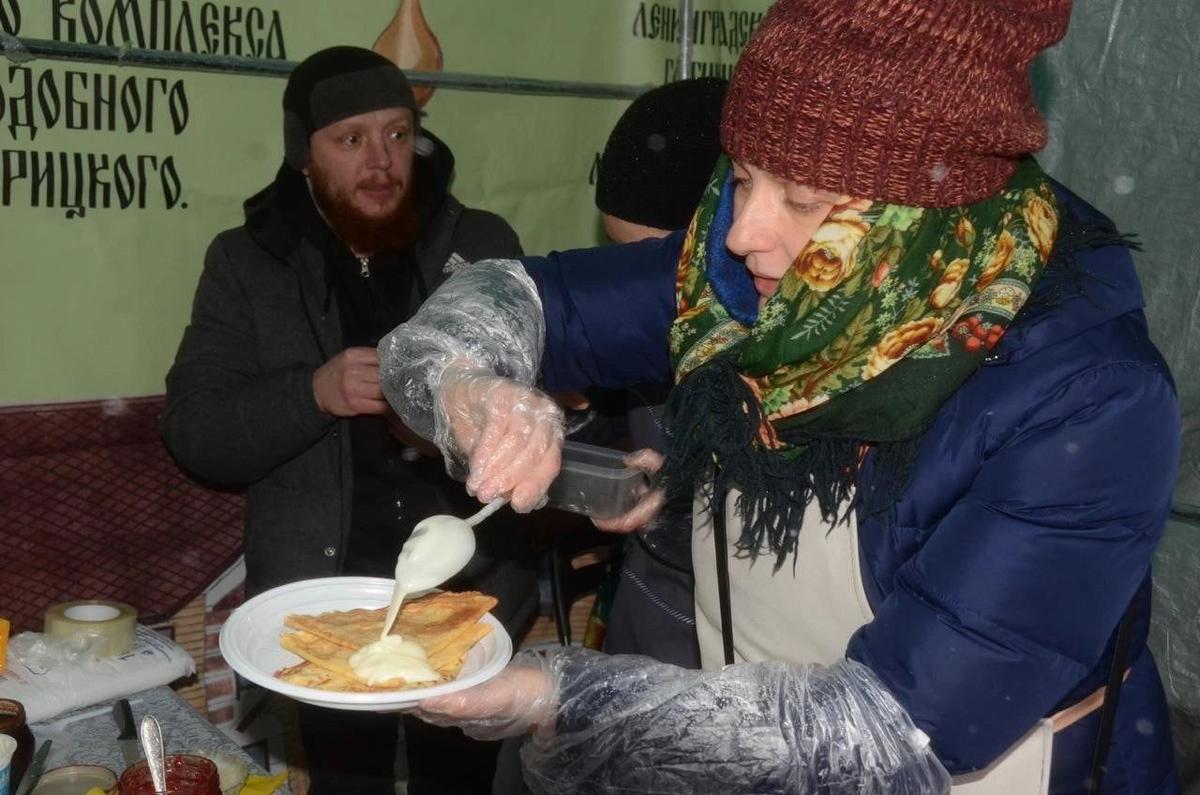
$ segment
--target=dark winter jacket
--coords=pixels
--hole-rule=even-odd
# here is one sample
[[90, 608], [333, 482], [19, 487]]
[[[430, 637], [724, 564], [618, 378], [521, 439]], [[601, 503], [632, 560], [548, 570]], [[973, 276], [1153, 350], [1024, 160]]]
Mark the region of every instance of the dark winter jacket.
[[[323, 251], [291, 214], [282, 190], [296, 190], [296, 174], [284, 167], [276, 181], [245, 203], [245, 224], [219, 234], [210, 245], [195, 296], [192, 315], [168, 378], [163, 434], [168, 449], [184, 469], [209, 483], [245, 487], [247, 498], [245, 544], [248, 591], [252, 594], [289, 581], [340, 573], [350, 528], [353, 475], [348, 422], [320, 412], [313, 397], [312, 380], [315, 370], [344, 349], [338, 301], [331, 299]], [[489, 257], [520, 256], [519, 238], [501, 217], [465, 207], [446, 191], [454, 162], [449, 149], [432, 135], [434, 153], [415, 160], [414, 179], [418, 195], [442, 197], [415, 245], [414, 256], [421, 279], [415, 280], [407, 312], [415, 311], [425, 289], [432, 290], [458, 265]]]
[[[1123, 689], [1104, 787], [1106, 793], [1177, 793], [1167, 709], [1158, 674], [1145, 641], [1149, 622], [1150, 560], [1164, 528], [1178, 463], [1180, 423], [1172, 376], [1147, 334], [1141, 290], [1127, 248], [1111, 246], [1082, 252], [1073, 267], [1048, 268], [1027, 306], [981, 369], [947, 401], [924, 436], [913, 480], [896, 505], [882, 515], [858, 515], [861, 576], [875, 617], [850, 639], [846, 656], [868, 665], [930, 737], [941, 761], [954, 773], [985, 767], [1043, 718], [1079, 701], [1104, 684], [1112, 656], [1115, 630], [1131, 601], [1137, 610], [1128, 677]], [[614, 388], [659, 380], [669, 371], [667, 331], [674, 316], [675, 265], [683, 236], [678, 233], [661, 241], [558, 254], [524, 261], [542, 296], [548, 329], [543, 374], [547, 390], [566, 391], [593, 385]], [[1055, 735], [1051, 793], [1082, 793], [1100, 718], [1097, 712]], [[1076, 218], [1095, 221], [1100, 214], [1063, 188], [1058, 198]], [[796, 605], [779, 610], [780, 632], [787, 631], [787, 611], [814, 608]], [[859, 487], [869, 489], [871, 458], [867, 457]]]

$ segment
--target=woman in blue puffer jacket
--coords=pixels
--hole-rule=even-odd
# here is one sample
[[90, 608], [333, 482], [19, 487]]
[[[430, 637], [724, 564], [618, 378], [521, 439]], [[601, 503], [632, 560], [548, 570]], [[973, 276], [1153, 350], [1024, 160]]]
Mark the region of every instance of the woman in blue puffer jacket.
[[538, 792], [1177, 792], [1164, 697], [1146, 642], [1150, 558], [1164, 525], [1178, 460], [1180, 431], [1173, 382], [1147, 331], [1128, 247], [1106, 218], [1046, 176], [1028, 155], [1044, 144], [1044, 127], [1029, 95], [1028, 62], [1066, 31], [1068, 0], [965, 5], [954, 0], [780, 1], [769, 13], [736, 67], [724, 110], [722, 159], [689, 229], [659, 241], [481, 265], [462, 271], [380, 346], [386, 394], [408, 424], [438, 441], [481, 501], [506, 495], [518, 510], [535, 506], [557, 469], [562, 424], [551, 402], [530, 386], [538, 374], [549, 391], [628, 386], [672, 374], [671, 441], [657, 489], [627, 519], [631, 526], [662, 510], [692, 510], [691, 537], [657, 539], [689, 556], [696, 575], [696, 615], [704, 672], [575, 650], [519, 655], [501, 676], [474, 689], [423, 702], [420, 715], [485, 737], [534, 731], [523, 752], [527, 781]]

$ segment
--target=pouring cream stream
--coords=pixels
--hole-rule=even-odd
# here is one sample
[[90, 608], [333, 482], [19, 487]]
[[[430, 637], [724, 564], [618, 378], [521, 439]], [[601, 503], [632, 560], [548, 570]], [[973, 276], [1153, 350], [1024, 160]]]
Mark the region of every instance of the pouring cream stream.
[[447, 515], [434, 515], [419, 522], [399, 553], [395, 569], [395, 585], [379, 640], [360, 649], [351, 656], [349, 661], [356, 674], [372, 685], [400, 678], [408, 682], [435, 681], [440, 677], [429, 664], [425, 652], [417, 643], [389, 634], [405, 598], [410, 594], [436, 587], [457, 574], [471, 559], [475, 550], [475, 539], [473, 527], [499, 509], [507, 501], [502, 498], [493, 501], [466, 520]]

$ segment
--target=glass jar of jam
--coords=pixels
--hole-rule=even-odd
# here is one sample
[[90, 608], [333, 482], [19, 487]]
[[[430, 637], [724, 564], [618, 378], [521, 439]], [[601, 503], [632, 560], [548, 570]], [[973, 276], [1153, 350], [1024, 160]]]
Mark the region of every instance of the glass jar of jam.
[[[171, 754], [164, 759], [166, 789], [157, 795], [221, 795], [218, 770], [212, 761], [204, 757], [185, 754]], [[144, 760], [126, 769], [120, 777], [118, 785], [119, 795], [156, 795], [148, 766]]]
[[0, 734], [10, 735], [18, 744], [11, 761], [10, 780], [14, 792], [32, 758], [35, 742], [34, 737], [27, 723], [24, 706], [19, 701], [8, 699], [0, 699]]

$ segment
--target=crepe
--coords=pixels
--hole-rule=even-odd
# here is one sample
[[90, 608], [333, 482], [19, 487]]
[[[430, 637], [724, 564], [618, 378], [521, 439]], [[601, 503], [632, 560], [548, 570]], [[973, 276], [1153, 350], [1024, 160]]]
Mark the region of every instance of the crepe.
[[424, 686], [429, 683], [418, 683], [406, 684], [396, 687], [369, 686], [358, 680], [341, 676], [311, 663], [306, 660], [293, 666], [281, 669], [275, 673], [276, 677], [293, 685], [329, 691], [346, 692], [388, 692], [406, 688]]
[[290, 683], [318, 689], [348, 692], [371, 692], [429, 686], [454, 679], [458, 674], [471, 647], [490, 632], [490, 626], [479, 621], [498, 602], [495, 598], [476, 592], [443, 592], [428, 595], [404, 604], [390, 633], [417, 642], [425, 649], [430, 665], [443, 678], [437, 682], [406, 683], [403, 679], [392, 680], [381, 686], [370, 686], [356, 675], [349, 663], [349, 658], [356, 650], [379, 639], [387, 608], [337, 611], [316, 615], [288, 615], [284, 624], [295, 631], [281, 636], [281, 646], [303, 658], [307, 662], [276, 671], [276, 676]]

